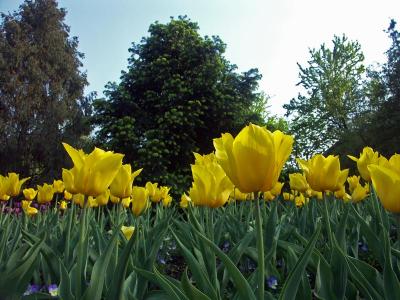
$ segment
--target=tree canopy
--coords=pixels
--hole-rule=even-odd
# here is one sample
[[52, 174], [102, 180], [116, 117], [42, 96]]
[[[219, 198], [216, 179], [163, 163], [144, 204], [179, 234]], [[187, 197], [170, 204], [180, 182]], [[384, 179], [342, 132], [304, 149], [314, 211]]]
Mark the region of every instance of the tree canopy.
[[62, 141], [73, 141], [77, 144], [81, 135], [88, 134], [90, 127], [85, 117], [90, 113], [89, 98], [83, 96], [84, 88], [87, 84], [86, 75], [80, 71], [83, 54], [77, 51], [78, 42], [77, 37], [69, 37], [69, 27], [63, 22], [67, 11], [59, 8], [55, 0], [26, 0], [17, 11], [11, 14], [1, 14], [0, 35], [0, 172], [15, 171], [25, 175], [55, 177], [60, 176], [59, 170], [63, 163]]
[[95, 112], [93, 122], [97, 129], [97, 141], [103, 146], [126, 154], [126, 159], [137, 167], [144, 168], [141, 176], [143, 181], [151, 180], [183, 189], [188, 187], [190, 180], [190, 165], [194, 160], [192, 151], [207, 153], [212, 151], [212, 139], [220, 136], [221, 132], [237, 133], [248, 122], [263, 123], [261, 104], [265, 102], [265, 95], [257, 92], [260, 75], [255, 68], [242, 73], [237, 73], [237, 67], [231, 63], [223, 56], [226, 46], [218, 36], [202, 37], [197, 24], [186, 17], [180, 17], [165, 24], [156, 22], [149, 27], [149, 35], [129, 48], [128, 70], [122, 73], [120, 83], [109, 83], [106, 87], [106, 99], [99, 99], [94, 102]]

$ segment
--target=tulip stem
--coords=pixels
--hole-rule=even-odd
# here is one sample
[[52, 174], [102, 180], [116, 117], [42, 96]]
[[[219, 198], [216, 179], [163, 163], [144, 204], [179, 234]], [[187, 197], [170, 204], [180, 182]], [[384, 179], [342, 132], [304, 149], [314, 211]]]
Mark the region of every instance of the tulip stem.
[[330, 222], [329, 217], [328, 211], [327, 196], [325, 192], [323, 195], [324, 217], [326, 225], [326, 228], [328, 232], [328, 237], [330, 245], [331, 251], [333, 250], [333, 236]]
[[85, 281], [85, 266], [84, 258], [88, 256], [85, 255], [86, 248], [85, 250], [86, 228], [86, 224], [87, 204], [87, 200], [86, 195], [84, 199], [84, 204], [81, 215], [80, 216], [79, 241], [78, 245], [79, 249], [78, 254], [78, 263], [77, 261], [78, 275], [79, 277], [77, 281], [76, 290], [77, 290], [76, 297], [79, 299], [82, 295], [82, 285]]
[[255, 197], [256, 207], [256, 228], [257, 242], [258, 264], [258, 298], [261, 300], [265, 299], [264, 298], [265, 275], [265, 273], [264, 252], [263, 235], [263, 225], [262, 218], [260, 210], [260, 203], [261, 199], [259, 197]]
[[397, 242], [399, 245], [399, 249], [400, 247], [400, 214], [398, 213], [395, 214], [396, 224], [397, 238]]

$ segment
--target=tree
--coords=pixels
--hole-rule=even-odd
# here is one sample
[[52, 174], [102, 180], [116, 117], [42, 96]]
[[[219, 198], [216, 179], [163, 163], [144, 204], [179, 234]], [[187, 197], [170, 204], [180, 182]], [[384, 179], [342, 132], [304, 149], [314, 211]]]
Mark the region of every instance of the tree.
[[63, 22], [67, 11], [59, 9], [55, 0], [26, 0], [17, 11], [11, 14], [1, 14], [0, 35], [0, 172], [14, 171], [39, 178], [53, 178], [59, 174], [64, 158], [61, 141], [69, 141], [76, 145], [81, 136], [89, 133], [90, 128], [87, 118], [91, 113], [90, 100], [94, 95], [85, 98], [83, 94], [84, 88], [87, 84], [86, 75], [80, 71], [83, 54], [77, 51], [78, 42], [77, 37], [69, 37], [69, 27]]
[[256, 92], [261, 76], [255, 68], [240, 74], [236, 72], [237, 67], [229, 63], [223, 56], [226, 47], [219, 37], [200, 37], [198, 25], [185, 17], [179, 17], [166, 24], [154, 23], [149, 27], [149, 36], [142, 38], [141, 42], [133, 45], [129, 50], [131, 55], [128, 61], [128, 70], [122, 73], [120, 84], [110, 83], [106, 86], [106, 99], [99, 99], [94, 102], [95, 112], [93, 124], [97, 126], [97, 141], [107, 148], [125, 153], [127, 161], [132, 162], [137, 168], [144, 167], [141, 177], [143, 181], [149, 180], [171, 185], [180, 190], [186, 189], [190, 183], [190, 165], [194, 160], [192, 151], [207, 153], [213, 150], [212, 139], [220, 136], [221, 132], [237, 133], [247, 122], [264, 123], [256, 104], [264, 101], [262, 94]]
[[368, 143], [384, 155], [391, 155], [396, 152], [400, 152], [400, 34], [396, 29], [396, 22], [392, 19], [386, 32], [388, 33], [392, 43], [386, 54], [388, 59], [384, 65], [381, 72], [376, 72], [375, 77], [375, 88], [377, 96], [375, 98], [384, 100], [378, 102], [378, 106], [367, 125], [362, 128], [365, 135], [368, 135]]
[[366, 70], [363, 64], [364, 57], [359, 42], [349, 41], [344, 35], [341, 37], [335, 36], [333, 40], [333, 49], [327, 48], [324, 43], [318, 50], [314, 49], [309, 50], [311, 57], [306, 68], [298, 64], [300, 71], [300, 84], [307, 92], [299, 95], [283, 107], [287, 110], [286, 115], [291, 117], [290, 128], [295, 137], [296, 142], [294, 151], [296, 156], [301, 156], [309, 157], [318, 152], [325, 152], [348, 133], [353, 132], [356, 125], [355, 121], [365, 110], [368, 103], [362, 93], [362, 76]]

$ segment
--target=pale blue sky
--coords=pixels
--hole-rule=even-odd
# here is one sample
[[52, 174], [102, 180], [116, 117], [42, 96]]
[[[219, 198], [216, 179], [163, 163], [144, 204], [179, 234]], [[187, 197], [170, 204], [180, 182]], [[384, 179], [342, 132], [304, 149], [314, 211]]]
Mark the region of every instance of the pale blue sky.
[[[345, 33], [349, 38], [360, 41], [365, 55], [367, 64], [386, 61], [384, 52], [389, 48], [390, 42], [383, 30], [387, 28], [392, 17], [400, 23], [400, 0], [338, 0], [334, 1], [312, 0], [191, 0], [59, 0], [59, 6], [67, 9], [66, 23], [71, 27], [71, 34], [79, 37], [79, 50], [85, 54], [84, 67], [87, 72], [90, 85], [86, 91], [97, 91], [100, 96], [107, 81], [119, 81], [120, 71], [127, 68], [128, 50], [132, 42], [139, 42], [141, 38], [146, 35], [149, 25], [155, 21], [168, 22], [170, 16], [186, 15], [199, 24], [201, 35], [219, 35], [227, 45], [226, 57], [243, 71], [256, 66], [264, 76], [259, 88], [271, 96], [271, 111], [280, 115], [284, 113], [282, 105], [297, 95], [300, 89], [295, 85], [298, 81], [298, 68], [296, 63], [305, 64], [308, 58], [308, 48], [318, 47], [324, 42], [329, 43], [334, 35]], [[0, 12], [16, 10], [23, 0], [0, 0]]]

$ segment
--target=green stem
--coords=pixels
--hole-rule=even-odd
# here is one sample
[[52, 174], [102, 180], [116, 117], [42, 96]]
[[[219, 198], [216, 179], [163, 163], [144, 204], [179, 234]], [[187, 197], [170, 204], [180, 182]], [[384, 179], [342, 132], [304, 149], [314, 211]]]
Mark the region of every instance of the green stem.
[[326, 225], [326, 228], [328, 232], [328, 236], [331, 250], [333, 249], [333, 236], [330, 221], [328, 211], [327, 197], [325, 193], [324, 192], [323, 197], [324, 213], [324, 217]]
[[85, 281], [85, 262], [84, 260], [86, 256], [84, 253], [86, 251], [85, 247], [86, 233], [87, 233], [86, 226], [87, 204], [87, 200], [86, 195], [84, 201], [84, 206], [82, 210], [82, 212], [80, 216], [79, 241], [78, 248], [78, 263], [77, 261], [78, 275], [79, 277], [77, 281], [76, 289], [77, 293], [76, 293], [75, 297], [79, 299], [82, 295], [82, 285]]
[[395, 216], [396, 222], [397, 238], [398, 248], [400, 248], [400, 214], [398, 213], [396, 213]]
[[262, 199], [255, 199], [256, 205], [256, 227], [257, 243], [258, 265], [258, 296], [259, 300], [264, 300], [265, 278], [265, 271], [264, 254], [263, 231], [263, 223], [261, 214], [260, 209], [260, 201], [262, 201]]

